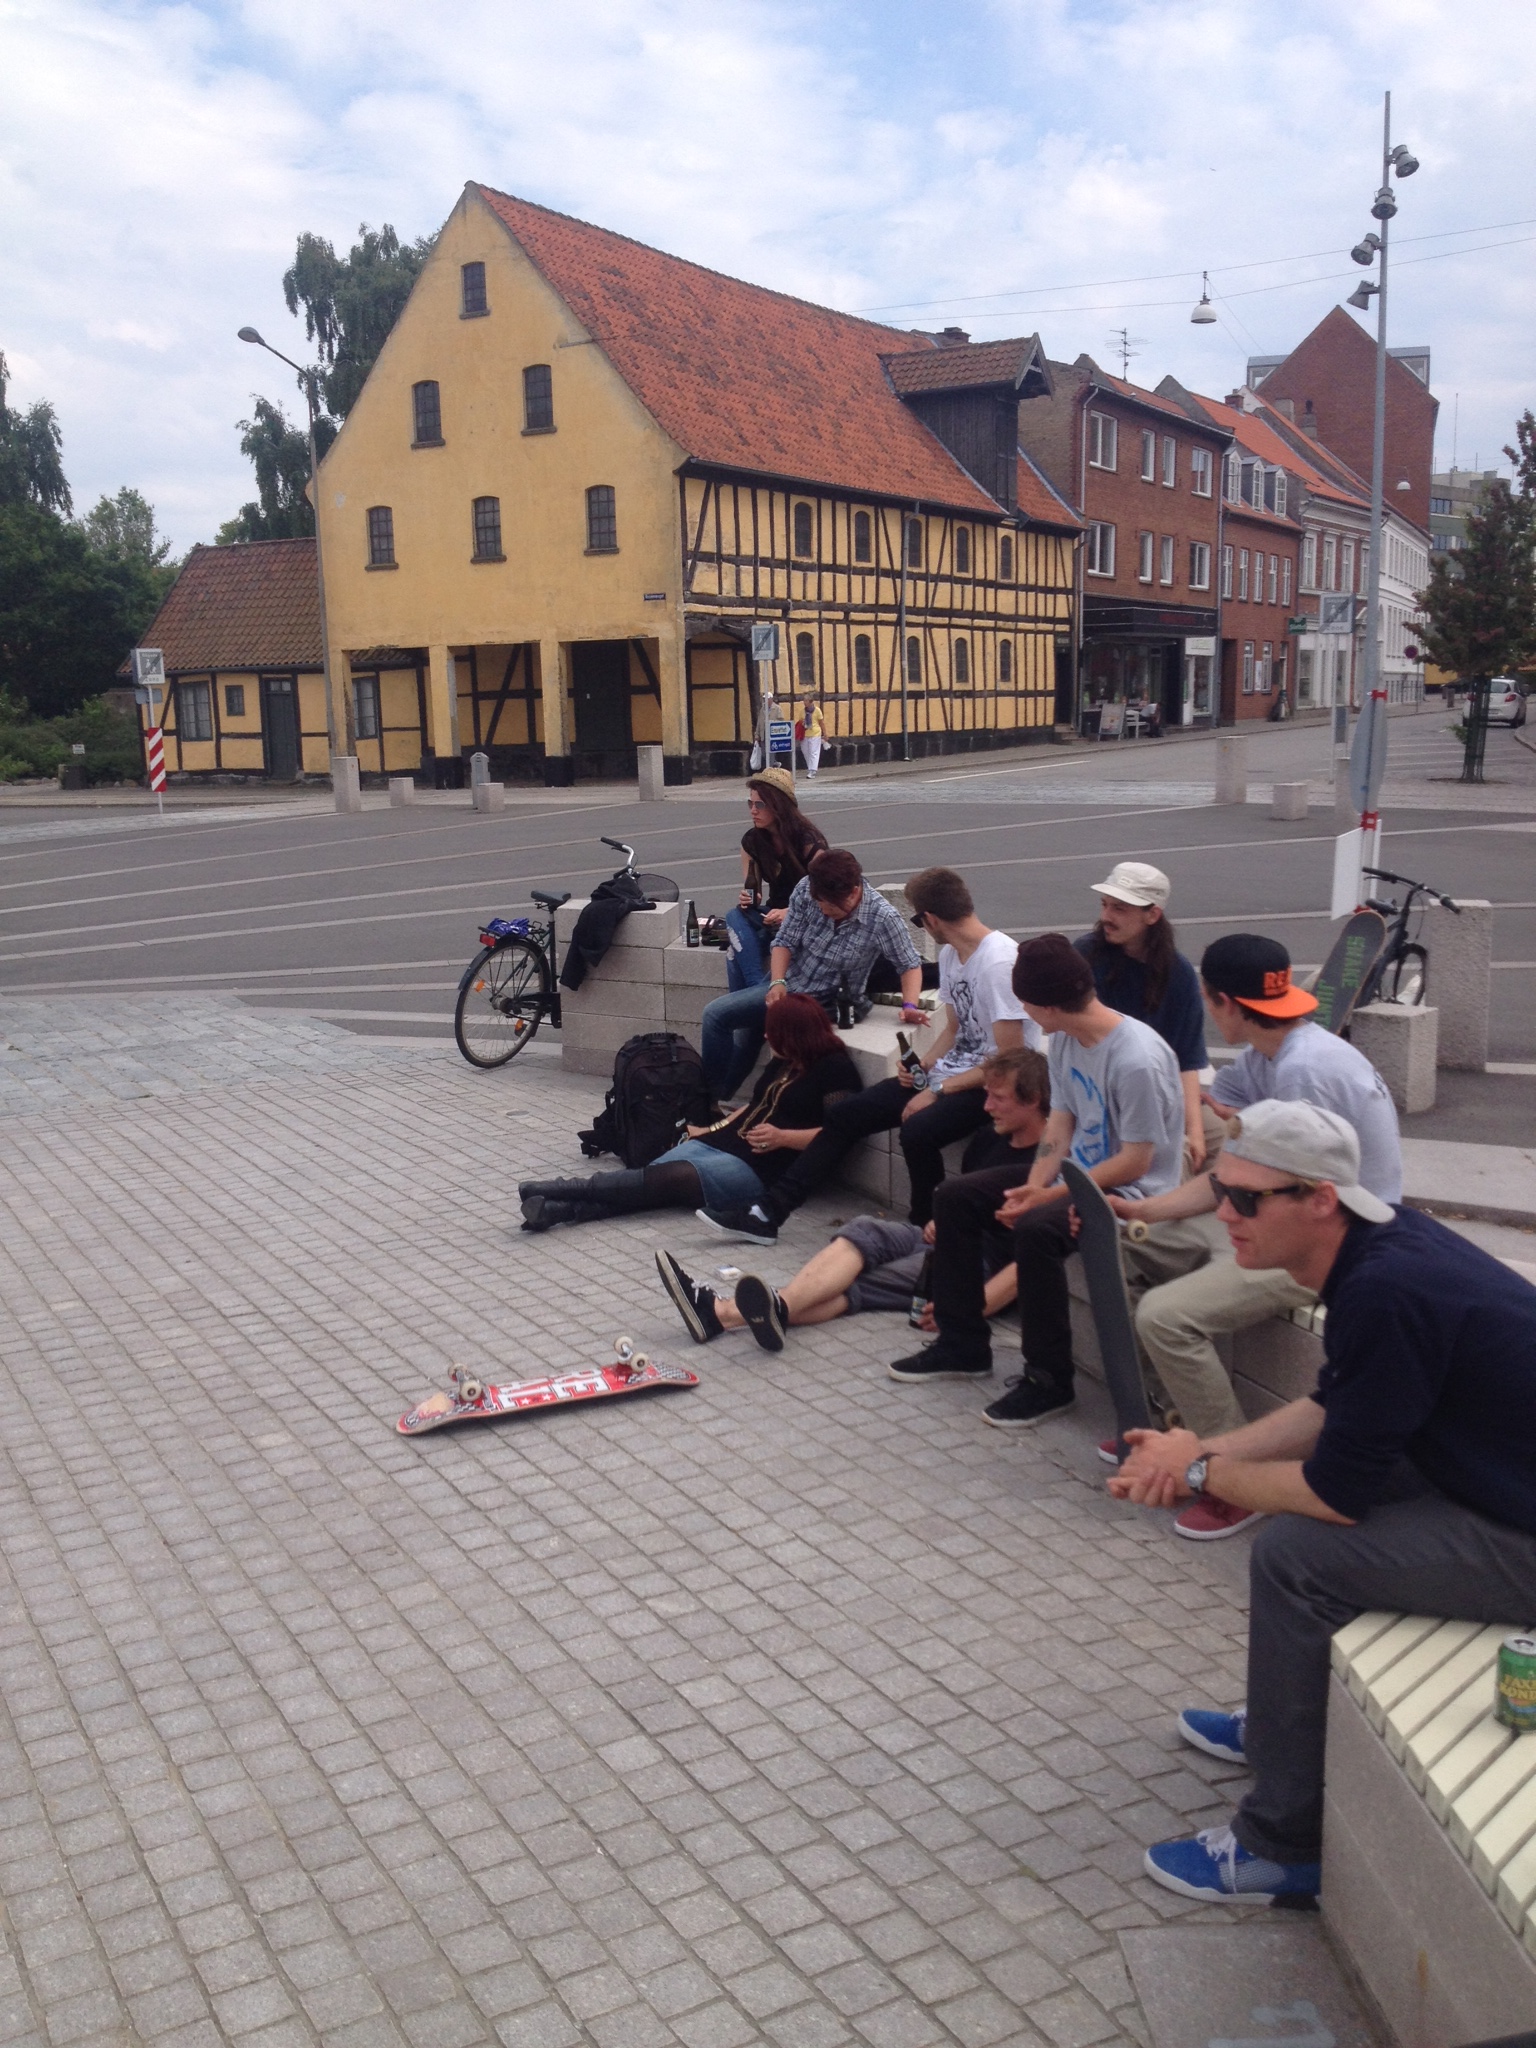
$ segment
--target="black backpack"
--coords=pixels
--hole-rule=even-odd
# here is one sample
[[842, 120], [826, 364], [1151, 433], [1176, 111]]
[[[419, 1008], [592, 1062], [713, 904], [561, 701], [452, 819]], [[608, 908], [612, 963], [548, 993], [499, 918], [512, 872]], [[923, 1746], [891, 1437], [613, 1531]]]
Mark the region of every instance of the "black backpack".
[[578, 1133], [582, 1154], [590, 1159], [606, 1152], [615, 1154], [632, 1170], [649, 1164], [682, 1139], [685, 1124], [705, 1124], [713, 1117], [713, 1098], [706, 1083], [700, 1053], [681, 1036], [667, 1031], [633, 1036], [618, 1052], [605, 1106], [590, 1130]]

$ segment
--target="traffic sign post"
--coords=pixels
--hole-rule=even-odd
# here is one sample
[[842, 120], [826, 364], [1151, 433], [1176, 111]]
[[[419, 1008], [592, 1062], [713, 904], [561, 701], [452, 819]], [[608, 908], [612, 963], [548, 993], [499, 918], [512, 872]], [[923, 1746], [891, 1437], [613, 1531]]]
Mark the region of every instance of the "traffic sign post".
[[164, 818], [163, 792], [166, 784], [163, 741], [158, 700], [168, 689], [162, 649], [137, 648], [131, 651], [131, 664], [135, 687], [134, 692], [136, 703], [149, 709], [149, 720], [144, 732], [145, 759], [150, 788], [157, 798], [157, 807], [162, 823]]
[[1378, 686], [1366, 696], [1356, 728], [1349, 759], [1349, 787], [1353, 805], [1359, 812], [1364, 854], [1368, 865], [1380, 865], [1381, 822], [1377, 804], [1384, 776], [1388, 749], [1388, 703], [1386, 690]]

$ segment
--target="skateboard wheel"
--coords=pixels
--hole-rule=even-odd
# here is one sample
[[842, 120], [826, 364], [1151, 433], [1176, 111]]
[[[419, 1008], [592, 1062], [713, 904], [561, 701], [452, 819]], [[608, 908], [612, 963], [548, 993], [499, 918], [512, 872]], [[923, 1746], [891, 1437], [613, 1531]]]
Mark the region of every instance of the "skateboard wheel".
[[1144, 1221], [1137, 1219], [1131, 1221], [1127, 1224], [1126, 1233], [1128, 1239], [1131, 1243], [1138, 1244], [1145, 1242], [1149, 1234], [1149, 1225]]
[[457, 1394], [460, 1401], [467, 1404], [474, 1404], [479, 1402], [484, 1392], [483, 1382], [472, 1376], [464, 1376], [457, 1381]]
[[626, 1335], [614, 1339], [614, 1350], [621, 1360], [627, 1362], [633, 1357], [635, 1350], [634, 1340]]

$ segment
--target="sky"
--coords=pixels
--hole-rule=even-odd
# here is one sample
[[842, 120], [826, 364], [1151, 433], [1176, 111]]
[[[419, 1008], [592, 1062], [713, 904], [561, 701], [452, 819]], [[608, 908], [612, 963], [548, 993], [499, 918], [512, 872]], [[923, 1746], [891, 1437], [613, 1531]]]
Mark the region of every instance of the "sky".
[[[1132, 379], [1153, 386], [1166, 374], [1216, 397], [1241, 382], [1249, 354], [1285, 352], [1354, 286], [1349, 248], [1367, 228], [1380, 169], [1382, 93], [1422, 169], [1395, 188], [1389, 341], [1430, 346], [1440, 413], [1436, 466], [1501, 466], [1516, 414], [1536, 401], [1536, 193], [1527, 168], [1536, 107], [1531, 0], [986, 0], [802, 6], [791, 0], [461, 0], [441, 9], [401, 0], [182, 0], [0, 0], [0, 337], [19, 406], [45, 396], [57, 407], [77, 512], [127, 483], [145, 492], [178, 552], [213, 533], [255, 490], [237, 428], [257, 392], [300, 412], [290, 374], [235, 339], [246, 323], [302, 361], [305, 331], [285, 310], [280, 281], [303, 230], [348, 247], [361, 223], [430, 235], [471, 178], [569, 212], [737, 276], [907, 327], [963, 326], [978, 340], [1039, 331], [1051, 356], [1119, 366], [1114, 331], [1129, 331]], [[1189, 323], [1207, 268], [1217, 325]]]

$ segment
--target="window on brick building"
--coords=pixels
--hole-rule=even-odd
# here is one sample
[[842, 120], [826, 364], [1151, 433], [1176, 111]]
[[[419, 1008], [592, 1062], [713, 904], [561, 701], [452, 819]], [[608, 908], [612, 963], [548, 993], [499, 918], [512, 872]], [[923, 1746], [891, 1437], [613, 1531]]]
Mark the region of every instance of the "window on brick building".
[[1322, 588], [1329, 591], [1338, 590], [1338, 549], [1337, 536], [1327, 533], [1323, 539], [1322, 562]]
[[954, 538], [954, 566], [956, 574], [969, 575], [971, 568], [971, 533], [968, 527], [960, 526], [955, 529]]
[[1145, 530], [1138, 533], [1138, 580], [1149, 584], [1153, 581], [1154, 533]]
[[1160, 540], [1159, 553], [1159, 583], [1165, 586], [1171, 586], [1174, 580], [1175, 566], [1175, 545], [1173, 536], [1163, 535]]
[[796, 557], [809, 558], [814, 554], [814, 524], [812, 507], [808, 503], [801, 502], [794, 504], [792, 517], [793, 537], [793, 551]]
[[1224, 497], [1230, 502], [1237, 502], [1240, 494], [1241, 470], [1241, 460], [1236, 451], [1229, 451], [1224, 464]]
[[1232, 599], [1234, 592], [1234, 548], [1229, 543], [1221, 548], [1221, 596], [1225, 599]]
[[1268, 694], [1271, 687], [1271, 673], [1273, 653], [1272, 643], [1263, 643], [1258, 666], [1257, 687], [1258, 693]]
[[1276, 554], [1270, 553], [1268, 563], [1267, 600], [1272, 605], [1278, 602], [1279, 559]]
[[1249, 554], [1247, 549], [1240, 549], [1238, 556], [1238, 581], [1237, 596], [1240, 601], [1246, 601], [1248, 597], [1249, 583]]
[[853, 519], [853, 558], [856, 563], [869, 563], [873, 560], [872, 523], [870, 512], [861, 510], [855, 512]]
[[1242, 689], [1244, 694], [1253, 694], [1255, 675], [1255, 648], [1253, 642], [1243, 642]]
[[1111, 577], [1115, 574], [1115, 526], [1107, 522], [1091, 521], [1088, 526], [1085, 542], [1086, 559], [1085, 568], [1088, 574]]
[[1309, 531], [1303, 536], [1300, 581], [1302, 589], [1315, 589], [1317, 585], [1317, 536]]
[[523, 377], [525, 432], [538, 433], [551, 431], [554, 426], [552, 390], [552, 372], [550, 366], [539, 364], [525, 367]]
[[1281, 600], [1282, 605], [1289, 607], [1292, 601], [1292, 587], [1293, 565], [1291, 557], [1285, 557], [1282, 562], [1281, 573], [1282, 577]]
[[1191, 542], [1189, 552], [1189, 583], [1192, 590], [1207, 591], [1210, 587], [1211, 551], [1209, 544], [1202, 542]]
[[1172, 436], [1165, 436], [1162, 445], [1162, 482], [1165, 487], [1175, 487], [1177, 480], [1177, 439]]
[[1202, 448], [1196, 448], [1190, 452], [1192, 494], [1208, 498], [1212, 496], [1212, 452]]
[[1089, 466], [1113, 472], [1117, 467], [1117, 423], [1113, 417], [1102, 412], [1090, 411], [1088, 416]]
[[968, 687], [971, 680], [969, 643], [966, 639], [960, 638], [954, 642], [952, 660], [953, 681], [956, 687]]
[[1141, 462], [1140, 475], [1142, 480], [1154, 483], [1156, 476], [1157, 434], [1151, 430], [1143, 430], [1141, 436]]
[[854, 679], [855, 685], [868, 686], [874, 682], [872, 641], [868, 634], [855, 635], [853, 646]]

